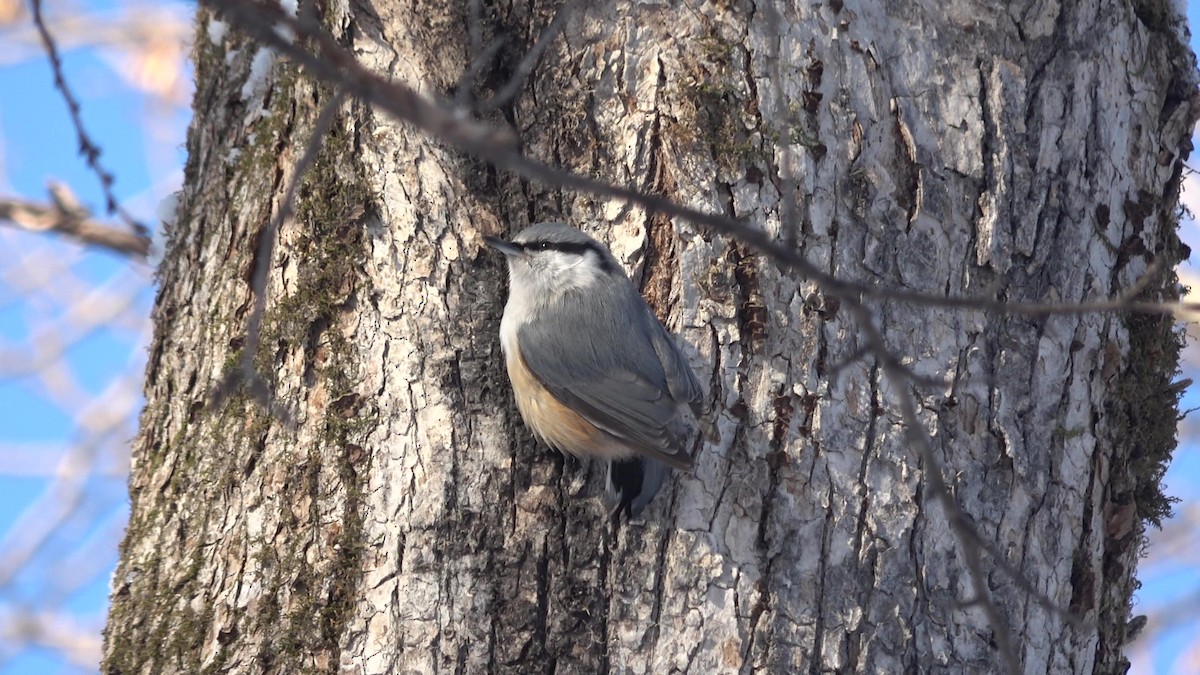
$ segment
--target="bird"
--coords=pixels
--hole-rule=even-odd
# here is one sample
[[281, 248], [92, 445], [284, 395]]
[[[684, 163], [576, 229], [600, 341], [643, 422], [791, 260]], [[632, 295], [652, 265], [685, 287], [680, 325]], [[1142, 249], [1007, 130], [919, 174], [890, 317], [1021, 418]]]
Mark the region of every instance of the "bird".
[[558, 451], [581, 458], [596, 458], [606, 463], [606, 498], [613, 516], [637, 517], [660, 489], [670, 469], [689, 469], [694, 462], [690, 447], [703, 412], [704, 393], [683, 352], [647, 304], [609, 249], [591, 236], [565, 223], [545, 222], [529, 226], [507, 241], [489, 236], [484, 241], [506, 257], [509, 289], [499, 329], [501, 348], [520, 415], [535, 437]]

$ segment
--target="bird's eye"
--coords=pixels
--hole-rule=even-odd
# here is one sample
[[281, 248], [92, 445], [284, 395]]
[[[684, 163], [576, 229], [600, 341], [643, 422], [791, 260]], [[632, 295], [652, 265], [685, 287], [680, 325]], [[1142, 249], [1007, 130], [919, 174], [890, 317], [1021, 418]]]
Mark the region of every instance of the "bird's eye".
[[550, 243], [545, 241], [540, 241], [535, 244], [535, 249], [539, 251], [547, 251], [550, 247]]

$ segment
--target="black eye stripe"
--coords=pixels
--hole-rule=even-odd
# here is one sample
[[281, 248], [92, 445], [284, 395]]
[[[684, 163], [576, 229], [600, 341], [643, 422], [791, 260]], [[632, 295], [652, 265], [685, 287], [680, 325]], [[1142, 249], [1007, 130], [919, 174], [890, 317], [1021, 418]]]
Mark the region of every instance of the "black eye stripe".
[[599, 249], [596, 245], [589, 243], [555, 242], [547, 241], [535, 241], [526, 243], [514, 244], [524, 250], [529, 251], [543, 251], [552, 250], [572, 254], [581, 255], [590, 250], [595, 251], [599, 256], [603, 257]]
[[583, 256], [588, 250], [594, 252], [599, 262], [600, 269], [607, 274], [614, 274], [617, 270], [611, 263], [601, 247], [593, 242], [584, 243], [566, 242], [557, 242], [541, 240], [525, 243], [513, 242], [513, 245], [527, 251], [545, 251], [550, 250]]

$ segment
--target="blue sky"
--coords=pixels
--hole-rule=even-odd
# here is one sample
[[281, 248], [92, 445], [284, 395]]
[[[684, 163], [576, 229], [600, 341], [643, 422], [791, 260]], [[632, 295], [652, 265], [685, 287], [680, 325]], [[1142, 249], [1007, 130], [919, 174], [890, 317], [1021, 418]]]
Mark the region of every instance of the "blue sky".
[[[102, 213], [104, 201], [96, 178], [77, 154], [78, 143], [60, 94], [52, 87], [52, 74], [46, 59], [34, 58], [0, 68], [0, 192], [44, 200], [46, 181], [53, 178], [72, 186], [82, 201]], [[113, 69], [112, 59], [89, 48], [65, 53], [65, 75], [83, 101], [84, 122], [94, 141], [103, 148], [102, 164], [116, 177], [114, 192], [144, 222], [151, 223], [156, 199], [169, 189], [171, 179], [146, 158], [153, 152], [166, 153], [178, 168], [182, 166], [186, 113], [176, 112], [166, 124], [169, 138], [151, 141], [141, 132], [148, 110], [157, 104], [150, 97], [128, 86]], [[116, 559], [116, 550], [88, 546], [121, 522], [126, 505], [125, 480], [117, 474], [90, 477], [83, 491], [84, 508], [62, 523], [41, 557], [0, 593], [0, 613], [6, 605], [38, 605], [63, 573], [62, 552], [104, 557], [109, 569]], [[54, 456], [63, 454], [74, 436], [73, 419], [58, 406], [35, 379], [0, 379], [0, 411], [6, 411], [0, 431], [0, 454], [13, 445]], [[95, 330], [68, 350], [65, 363], [87, 393], [98, 396], [140, 359], [139, 333], [131, 328]], [[1200, 588], [1200, 570], [1190, 567], [1146, 568], [1135, 614], [1175, 598], [1187, 590]], [[51, 482], [47, 477], [0, 475], [0, 539], [43, 494]], [[74, 276], [91, 284], [104, 284], [128, 273], [129, 262], [100, 251], [60, 246]], [[0, 343], [12, 345], [35, 339], [30, 327], [47, 318], [44, 310], [13, 299], [0, 287]], [[76, 672], [53, 652], [34, 647], [17, 654], [0, 653], [0, 675]], [[1200, 500], [1200, 454], [1195, 447], [1182, 447], [1167, 477], [1170, 494]], [[96, 577], [64, 599], [66, 608], [99, 626], [107, 601], [108, 577], [106, 573]], [[1162, 636], [1164, 646], [1152, 663], [1138, 663], [1150, 672], [1170, 672], [1180, 650], [1196, 638], [1194, 624]], [[55, 245], [41, 235], [9, 234], [18, 251]], [[154, 296], [148, 280], [134, 302], [147, 315]], [[1200, 407], [1200, 394], [1195, 387], [1184, 396], [1184, 407]], [[125, 443], [135, 433], [132, 423], [108, 442]], [[1191, 26], [1200, 21], [1200, 3], [1187, 5]], [[121, 3], [93, 1], [82, 3], [97, 10]], [[1200, 241], [1191, 241], [1194, 250], [1200, 250]]]
[[[117, 554], [110, 537], [123, 524], [127, 507], [126, 481], [119, 466], [108, 460], [99, 463], [112, 469], [85, 477], [79, 485], [79, 507], [58, 521], [51, 535], [8, 586], [0, 586], [0, 614], [13, 607], [42, 607], [57, 600], [63, 613], [90, 627], [102, 627], [111, 571]], [[77, 48], [64, 54], [64, 73], [81, 100], [84, 123], [92, 139], [103, 149], [102, 165], [117, 178], [112, 191], [137, 218], [151, 223], [156, 199], [170, 186], [158, 163], [148, 160], [152, 153], [165, 154], [176, 167], [182, 167], [187, 114], [176, 110], [163, 124], [174, 138], [165, 143], [143, 132], [148, 111], [168, 109], [160, 102], [132, 87], [115, 71], [113, 54]], [[81, 201], [103, 216], [105, 202], [98, 179], [78, 155], [78, 141], [61, 95], [53, 86], [53, 74], [46, 58], [29, 58], [0, 68], [0, 191], [45, 202], [48, 179], [69, 184]], [[0, 458], [15, 447], [51, 467], [83, 435], [72, 416], [35, 378], [0, 379], [0, 410], [6, 411], [0, 431]], [[86, 287], [115, 286], [132, 292], [133, 312], [147, 317], [154, 297], [148, 269], [102, 251], [59, 244], [47, 236], [6, 231], [1, 245], [11, 251], [50, 250], [55, 261], [65, 264], [65, 273]], [[85, 332], [65, 353], [64, 360], [85, 398], [106, 396], [106, 388], [141, 363], [142, 339], [137, 326], [105, 326]], [[48, 293], [30, 302], [18, 301], [14, 290], [0, 288], [0, 344], [13, 348], [37, 339], [33, 326], [61, 320], [68, 307]], [[44, 470], [41, 475], [0, 475], [0, 540], [28, 514], [54, 502], [45, 498], [54, 483]], [[0, 675], [90, 671], [68, 663], [55, 651], [34, 647], [15, 654], [0, 651]], [[127, 446], [136, 430], [133, 420], [107, 434], [98, 450]], [[103, 11], [120, 3], [88, 1], [85, 7]], [[14, 254], [0, 257], [0, 267], [19, 258]]]

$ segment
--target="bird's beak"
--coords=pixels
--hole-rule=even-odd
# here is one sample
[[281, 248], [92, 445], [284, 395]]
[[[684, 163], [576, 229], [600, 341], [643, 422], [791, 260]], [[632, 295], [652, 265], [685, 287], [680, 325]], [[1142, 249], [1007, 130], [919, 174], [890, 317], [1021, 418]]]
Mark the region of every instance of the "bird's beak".
[[484, 239], [488, 245], [509, 257], [524, 254], [523, 249], [501, 239], [485, 236]]

